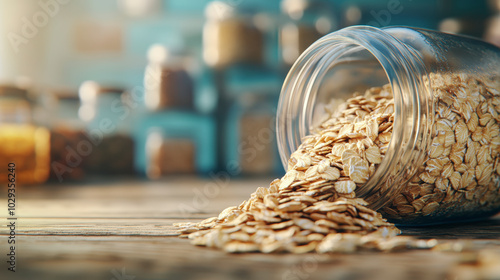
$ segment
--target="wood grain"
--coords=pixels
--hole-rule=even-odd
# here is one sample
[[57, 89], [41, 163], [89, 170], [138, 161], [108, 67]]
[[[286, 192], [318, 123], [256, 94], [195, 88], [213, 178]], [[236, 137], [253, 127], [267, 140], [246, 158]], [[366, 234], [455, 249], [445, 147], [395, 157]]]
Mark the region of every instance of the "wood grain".
[[[424, 238], [437, 238], [442, 244], [457, 239], [466, 247], [461, 252], [423, 251], [412, 251], [393, 253], [364, 252], [350, 255], [237, 254], [233, 255], [209, 248], [192, 246], [187, 239], [177, 238], [172, 223], [186, 221], [197, 221], [218, 214], [223, 208], [238, 204], [245, 199], [259, 186], [265, 186], [270, 180], [231, 180], [216, 190], [213, 179], [199, 180], [188, 178], [176, 178], [167, 181], [149, 182], [138, 180], [126, 180], [77, 184], [55, 184], [37, 187], [19, 187], [16, 228], [16, 248], [18, 272], [14, 273], [8, 272], [6, 263], [0, 264], [0, 279], [148, 279], [375, 279], [444, 279], [459, 262], [473, 258], [479, 250], [487, 249], [500, 253], [500, 217], [474, 223], [446, 225], [416, 228], [403, 228], [403, 234]], [[8, 232], [6, 216], [2, 215], [0, 231], [0, 254], [6, 256]], [[5, 193], [0, 197], [0, 209], [6, 209]], [[192, 200], [198, 195], [199, 201]]]

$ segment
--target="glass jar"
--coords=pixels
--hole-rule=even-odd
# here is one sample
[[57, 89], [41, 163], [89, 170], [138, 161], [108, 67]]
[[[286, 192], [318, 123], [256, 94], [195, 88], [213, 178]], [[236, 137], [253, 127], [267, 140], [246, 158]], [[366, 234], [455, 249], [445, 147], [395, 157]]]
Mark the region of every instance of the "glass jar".
[[233, 64], [242, 63], [261, 64], [264, 54], [264, 45], [263, 34], [257, 27], [253, 21], [252, 17], [255, 13], [239, 5], [233, 5], [220, 0], [208, 3], [205, 12], [207, 19], [203, 31], [203, 58], [208, 66], [219, 69]]
[[303, 51], [318, 39], [324, 35], [330, 32], [337, 27], [336, 21], [333, 14], [331, 5], [323, 1], [309, 0], [283, 0], [281, 3], [281, 11], [288, 16], [286, 23], [280, 29], [280, 46], [282, 59], [285, 64], [290, 65], [296, 60]]
[[357, 195], [366, 199], [374, 209], [380, 210], [384, 216], [395, 223], [410, 225], [460, 221], [484, 218], [497, 213], [500, 209], [500, 49], [487, 43], [471, 38], [414, 28], [400, 27], [377, 28], [366, 26], [353, 26], [331, 33], [317, 41], [302, 54], [292, 67], [283, 85], [277, 115], [277, 136], [282, 163], [286, 166], [292, 152], [296, 150], [304, 136], [312, 133], [325, 115], [325, 110], [354, 96], [356, 92], [362, 92], [372, 87], [392, 88], [394, 115], [392, 132], [385, 150], [385, 157], [366, 183], [358, 185]]
[[85, 172], [94, 175], [130, 175], [134, 173], [133, 161], [134, 149], [134, 143], [130, 133], [134, 123], [133, 111], [131, 105], [126, 103], [123, 97], [124, 89], [104, 86], [92, 81], [86, 81], [80, 86], [79, 93], [80, 103], [79, 116], [86, 124], [86, 136], [90, 139], [90, 143], [79, 153]]
[[144, 100], [147, 108], [153, 111], [171, 108], [176, 108], [191, 109], [193, 106], [193, 82], [179, 53], [168, 49], [164, 46], [160, 45], [152, 45], [148, 52], [148, 57], [149, 63], [145, 70], [144, 83], [146, 91]]
[[34, 124], [32, 117], [32, 105], [28, 98], [28, 91], [15, 86], [5, 85], [0, 85], [0, 182], [7, 183], [7, 175], [9, 163], [15, 163], [16, 184], [29, 184], [42, 183], [48, 180], [50, 164], [50, 136], [49, 131], [45, 128]]
[[194, 141], [187, 137], [169, 138], [166, 133], [157, 128], [152, 130], [147, 137], [145, 150], [147, 165], [145, 172], [148, 178], [155, 179], [165, 176], [175, 174], [194, 174], [196, 171], [196, 165], [195, 161], [196, 153], [196, 147]]
[[50, 144], [51, 166], [50, 179], [61, 182], [66, 179], [73, 180], [80, 180], [84, 178], [85, 174], [82, 164], [72, 164], [72, 159], [78, 155], [82, 146], [88, 140], [85, 136], [85, 123], [79, 118], [78, 113], [80, 106], [80, 102], [77, 92], [71, 90], [61, 89], [48, 91], [45, 97], [48, 99], [47, 106], [51, 109], [50, 120]]
[[242, 175], [266, 175], [278, 173], [281, 169], [279, 161], [279, 156], [276, 147], [276, 140], [274, 134], [274, 128], [277, 96], [273, 95], [276, 91], [271, 92], [267, 91], [248, 91], [246, 92], [239, 92], [239, 96], [234, 97], [229, 105], [228, 113], [228, 117], [225, 123], [226, 138], [225, 166], [230, 166], [231, 162], [236, 162], [240, 168]]
[[164, 110], [162, 111], [150, 112], [141, 116], [133, 130], [135, 148], [135, 167], [138, 172], [147, 176], [152, 179], [179, 173], [194, 173], [207, 175], [215, 170], [217, 157], [215, 148], [216, 144], [216, 125], [213, 117], [189, 111], [171, 110]]

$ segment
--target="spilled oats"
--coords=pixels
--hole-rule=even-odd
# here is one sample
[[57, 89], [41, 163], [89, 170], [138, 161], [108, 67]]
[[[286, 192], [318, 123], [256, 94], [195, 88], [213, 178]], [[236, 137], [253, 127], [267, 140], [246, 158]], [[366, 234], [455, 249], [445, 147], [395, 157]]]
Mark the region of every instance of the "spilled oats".
[[430, 248], [437, 244], [435, 240], [428, 241], [396, 236], [401, 232], [393, 224], [386, 221], [382, 216], [401, 221], [410, 221], [422, 218], [469, 212], [471, 208], [483, 207], [497, 207], [500, 203], [499, 189], [500, 175], [500, 81], [496, 79], [478, 80], [469, 76], [452, 74], [448, 75], [431, 74], [431, 84], [435, 97], [436, 119], [429, 145], [423, 164], [402, 191], [379, 213], [371, 209], [366, 201], [356, 196], [356, 190], [363, 187], [383, 160], [390, 143], [394, 121], [394, 102], [390, 86], [369, 88], [364, 94], [357, 93], [340, 106], [343, 110], [333, 113], [310, 135], [304, 138], [301, 145], [291, 156], [285, 176], [272, 182], [268, 188], [260, 187], [245, 201], [238, 206], [228, 207], [217, 216], [198, 223], [188, 223], [176, 224], [182, 234], [189, 237], [194, 245], [220, 248], [228, 252], [282, 252], [303, 253], [354, 252], [362, 249], [388, 251], [409, 248]]

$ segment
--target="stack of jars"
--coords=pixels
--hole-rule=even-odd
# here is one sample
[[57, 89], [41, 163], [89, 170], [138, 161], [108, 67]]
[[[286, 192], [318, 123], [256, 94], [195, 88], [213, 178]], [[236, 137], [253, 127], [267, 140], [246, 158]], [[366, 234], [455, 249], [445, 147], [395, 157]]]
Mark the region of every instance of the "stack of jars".
[[218, 96], [216, 115], [218, 132], [217, 147], [219, 162], [218, 166], [220, 170], [230, 171], [232, 175], [241, 174], [259, 174], [274, 173], [280, 169], [274, 134], [274, 113], [280, 82], [279, 72], [265, 62], [270, 60], [266, 46], [273, 46], [272, 37], [277, 37], [272, 31], [274, 22], [267, 14], [256, 12], [242, 2], [238, 5], [220, 1], [215, 1], [206, 6], [206, 20], [203, 32], [203, 57], [206, 64], [205, 75], [210, 75]]
[[144, 82], [143, 111], [134, 130], [135, 139], [137, 143], [135, 167], [150, 178], [157, 178], [171, 174], [181, 174], [206, 173], [215, 169], [216, 154], [213, 148], [215, 144], [215, 126], [212, 116], [198, 112], [195, 108], [193, 99], [194, 91], [194, 85], [185, 60], [181, 53], [161, 45], [153, 45], [148, 52], [149, 63], [146, 68]]

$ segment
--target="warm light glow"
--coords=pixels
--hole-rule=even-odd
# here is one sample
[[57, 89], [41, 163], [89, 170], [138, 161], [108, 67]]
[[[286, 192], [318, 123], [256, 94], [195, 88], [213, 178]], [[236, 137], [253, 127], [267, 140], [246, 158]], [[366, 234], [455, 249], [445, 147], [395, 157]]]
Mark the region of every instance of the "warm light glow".
[[345, 18], [347, 25], [349, 25], [358, 24], [361, 19], [362, 15], [362, 13], [359, 7], [357, 6], [351, 6], [347, 8], [345, 12]]
[[215, 66], [220, 59], [220, 55], [218, 51], [220, 38], [219, 26], [215, 23], [208, 23], [204, 26], [203, 39], [203, 57], [205, 62], [210, 66]]
[[322, 16], [316, 20], [315, 27], [317, 31], [321, 34], [325, 34], [329, 32], [332, 28], [332, 23], [328, 17]]
[[489, 20], [488, 25], [485, 32], [484, 39], [487, 41], [500, 47], [500, 16], [496, 16]]
[[161, 171], [158, 165], [158, 161], [156, 157], [157, 157], [163, 143], [163, 138], [160, 132], [154, 131], [149, 134], [146, 141], [146, 157], [148, 158], [147, 175], [150, 178], [157, 178], [161, 175]]
[[273, 22], [269, 15], [268, 15], [264, 13], [257, 13], [253, 18], [253, 22], [255, 26], [259, 29], [264, 31], [271, 30], [273, 27]]
[[142, 17], [153, 14], [158, 13], [162, 8], [162, 0], [118, 0], [118, 4], [123, 11], [128, 15], [132, 17]]
[[293, 24], [287, 24], [282, 27], [281, 34], [282, 56], [284, 61], [288, 64], [292, 64], [297, 58], [300, 55], [298, 47], [299, 43], [299, 31], [297, 27]]
[[79, 97], [82, 103], [95, 103], [97, 98], [97, 96], [100, 86], [96, 82], [92, 81], [86, 81], [81, 84], [81, 85], [79, 89]]
[[235, 12], [235, 8], [229, 3], [225, 1], [214, 1], [212, 2], [208, 3], [205, 9], [205, 15], [208, 19], [215, 20], [227, 18], [233, 16]]
[[306, 0], [284, 0], [282, 3], [281, 8], [283, 12], [287, 14], [293, 19], [297, 20], [301, 18], [302, 18], [304, 10], [306, 9], [308, 5], [308, 1]]
[[439, 25], [439, 30], [444, 32], [451, 33], [458, 33], [461, 31], [462, 27], [461, 23], [456, 19], [450, 18], [442, 20]]
[[93, 105], [87, 104], [85, 105], [83, 105], [79, 108], [78, 115], [80, 119], [87, 122], [93, 120], [96, 114], [96, 113]]
[[149, 61], [153, 63], [159, 64], [163, 64], [167, 62], [171, 57], [171, 55], [169, 49], [163, 45], [158, 44], [154, 44], [149, 48], [147, 56]]

